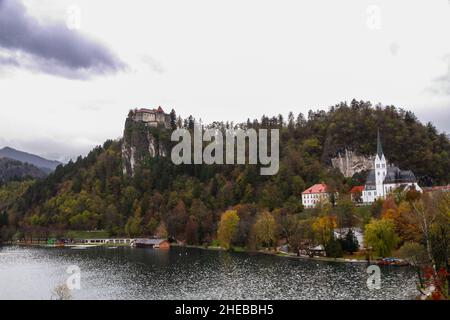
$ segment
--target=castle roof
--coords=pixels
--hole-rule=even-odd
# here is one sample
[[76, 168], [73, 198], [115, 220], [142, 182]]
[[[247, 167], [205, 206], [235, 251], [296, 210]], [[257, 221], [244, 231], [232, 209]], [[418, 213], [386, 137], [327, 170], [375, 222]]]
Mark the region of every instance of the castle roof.
[[326, 184], [316, 184], [314, 185], [302, 192], [302, 194], [319, 193], [326, 193], [328, 188]]
[[[383, 182], [383, 184], [395, 184], [408, 183], [412, 183], [416, 182], [416, 178], [414, 174], [411, 170], [402, 170], [395, 166], [387, 166], [387, 172]], [[369, 171], [366, 182], [366, 186], [372, 186], [376, 185], [376, 181], [375, 170], [373, 169]]]
[[138, 113], [165, 113], [163, 109], [162, 109], [160, 105], [157, 109], [153, 109], [141, 108], [136, 111]]

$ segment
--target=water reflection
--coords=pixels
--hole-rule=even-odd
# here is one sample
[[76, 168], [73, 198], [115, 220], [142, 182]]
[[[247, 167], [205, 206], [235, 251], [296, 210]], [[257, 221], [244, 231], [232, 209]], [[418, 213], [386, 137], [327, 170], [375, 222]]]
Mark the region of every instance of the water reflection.
[[264, 255], [251, 255], [244, 253], [232, 253], [197, 249], [175, 248], [168, 250], [136, 249], [125, 247], [110, 249], [98, 247], [84, 250], [40, 248], [3, 247], [0, 251], [0, 299], [49, 299], [55, 286], [65, 281], [68, 276], [65, 269], [71, 265], [78, 265], [81, 270], [81, 290], [73, 292], [74, 298], [79, 299], [411, 299], [415, 294], [415, 275], [413, 269], [388, 267], [382, 268], [382, 290], [368, 291], [366, 284], [367, 276], [365, 264], [349, 264], [321, 262], [293, 259]]

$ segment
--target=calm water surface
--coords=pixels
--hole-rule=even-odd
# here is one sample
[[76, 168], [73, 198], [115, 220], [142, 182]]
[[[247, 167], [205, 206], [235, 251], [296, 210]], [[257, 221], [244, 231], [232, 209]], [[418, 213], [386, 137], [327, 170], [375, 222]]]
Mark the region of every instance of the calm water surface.
[[174, 248], [168, 250], [136, 249], [125, 247], [110, 249], [100, 247], [83, 250], [46, 248], [30, 248], [9, 246], [0, 248], [0, 299], [51, 299], [53, 289], [68, 278], [67, 267], [77, 265], [81, 270], [81, 289], [73, 292], [73, 298], [78, 299], [412, 299], [416, 293], [414, 269], [401, 267], [382, 267], [382, 289], [369, 291], [366, 282], [368, 276], [365, 264], [349, 264], [285, 258], [260, 254], [234, 253], [196, 249]]

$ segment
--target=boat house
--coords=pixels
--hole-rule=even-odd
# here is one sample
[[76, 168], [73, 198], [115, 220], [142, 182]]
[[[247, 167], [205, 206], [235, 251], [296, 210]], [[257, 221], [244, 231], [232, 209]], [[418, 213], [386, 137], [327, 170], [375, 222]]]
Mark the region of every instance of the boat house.
[[136, 247], [137, 248], [151, 248], [168, 249], [170, 248], [170, 244], [168, 240], [162, 239], [136, 239], [132, 245]]

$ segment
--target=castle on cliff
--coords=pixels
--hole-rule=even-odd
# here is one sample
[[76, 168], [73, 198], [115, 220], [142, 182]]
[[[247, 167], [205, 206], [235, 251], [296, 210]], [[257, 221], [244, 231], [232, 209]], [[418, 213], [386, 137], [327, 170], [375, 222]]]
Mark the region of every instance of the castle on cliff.
[[148, 109], [144, 108], [136, 109], [130, 111], [130, 116], [134, 121], [139, 122], [144, 122], [148, 126], [155, 127], [162, 126], [166, 128], [170, 128], [170, 114], [165, 113], [163, 109], [162, 109], [160, 105], [157, 109]]

